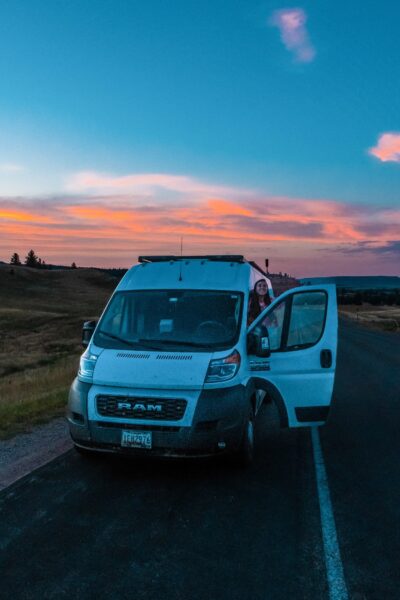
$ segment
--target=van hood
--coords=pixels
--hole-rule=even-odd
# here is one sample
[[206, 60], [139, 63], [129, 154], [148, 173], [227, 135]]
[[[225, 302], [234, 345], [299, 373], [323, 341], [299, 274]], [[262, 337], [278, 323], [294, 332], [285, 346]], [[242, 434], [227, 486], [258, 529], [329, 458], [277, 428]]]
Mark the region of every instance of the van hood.
[[110, 349], [104, 349], [98, 357], [96, 363], [93, 376], [93, 383], [99, 385], [141, 388], [182, 389], [202, 389], [212, 353], [208, 352], [203, 353], [148, 351], [129, 351]]

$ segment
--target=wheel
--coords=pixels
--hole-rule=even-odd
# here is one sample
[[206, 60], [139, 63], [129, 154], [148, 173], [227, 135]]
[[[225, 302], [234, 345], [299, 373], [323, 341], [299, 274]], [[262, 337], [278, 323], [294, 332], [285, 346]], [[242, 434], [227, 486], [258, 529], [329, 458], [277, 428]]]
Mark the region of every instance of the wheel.
[[241, 443], [235, 457], [238, 465], [245, 467], [251, 464], [254, 458], [255, 450], [254, 418], [253, 411], [250, 411], [244, 427]]

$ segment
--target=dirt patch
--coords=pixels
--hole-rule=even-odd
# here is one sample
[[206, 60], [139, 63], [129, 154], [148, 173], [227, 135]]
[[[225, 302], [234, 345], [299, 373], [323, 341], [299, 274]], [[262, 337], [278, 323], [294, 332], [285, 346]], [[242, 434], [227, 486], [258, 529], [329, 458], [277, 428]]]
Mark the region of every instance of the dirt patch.
[[365, 327], [387, 331], [400, 332], [400, 306], [373, 306], [368, 304], [364, 304], [360, 306], [352, 305], [339, 306], [339, 314], [356, 322]]

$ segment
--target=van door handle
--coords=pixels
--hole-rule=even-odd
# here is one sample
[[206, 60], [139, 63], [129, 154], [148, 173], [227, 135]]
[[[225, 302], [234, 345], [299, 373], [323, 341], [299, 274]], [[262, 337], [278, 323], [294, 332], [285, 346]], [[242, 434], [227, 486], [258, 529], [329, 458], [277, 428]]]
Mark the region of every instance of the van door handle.
[[322, 368], [330, 368], [332, 365], [332, 354], [331, 350], [327, 349], [322, 349], [320, 355], [320, 363]]

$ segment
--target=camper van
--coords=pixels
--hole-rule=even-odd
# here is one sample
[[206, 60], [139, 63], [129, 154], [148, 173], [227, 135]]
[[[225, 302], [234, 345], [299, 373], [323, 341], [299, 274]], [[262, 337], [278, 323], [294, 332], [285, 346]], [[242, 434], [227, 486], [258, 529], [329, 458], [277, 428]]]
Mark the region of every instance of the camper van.
[[[241, 256], [209, 256], [139, 256], [139, 263], [127, 272], [112, 295], [99, 321], [84, 323], [83, 344], [86, 348], [80, 360], [79, 372], [70, 389], [67, 414], [72, 440], [80, 453], [107, 452], [155, 456], [203, 456], [229, 452], [244, 464], [252, 461], [255, 445], [255, 423], [262, 402], [274, 402], [278, 410], [281, 427], [300, 427], [325, 423], [328, 416], [335, 374], [337, 339], [337, 310], [335, 285], [319, 285], [294, 288], [275, 298], [268, 276], [260, 267]], [[248, 327], [248, 304], [255, 282], [262, 278], [267, 281], [271, 303]]]

